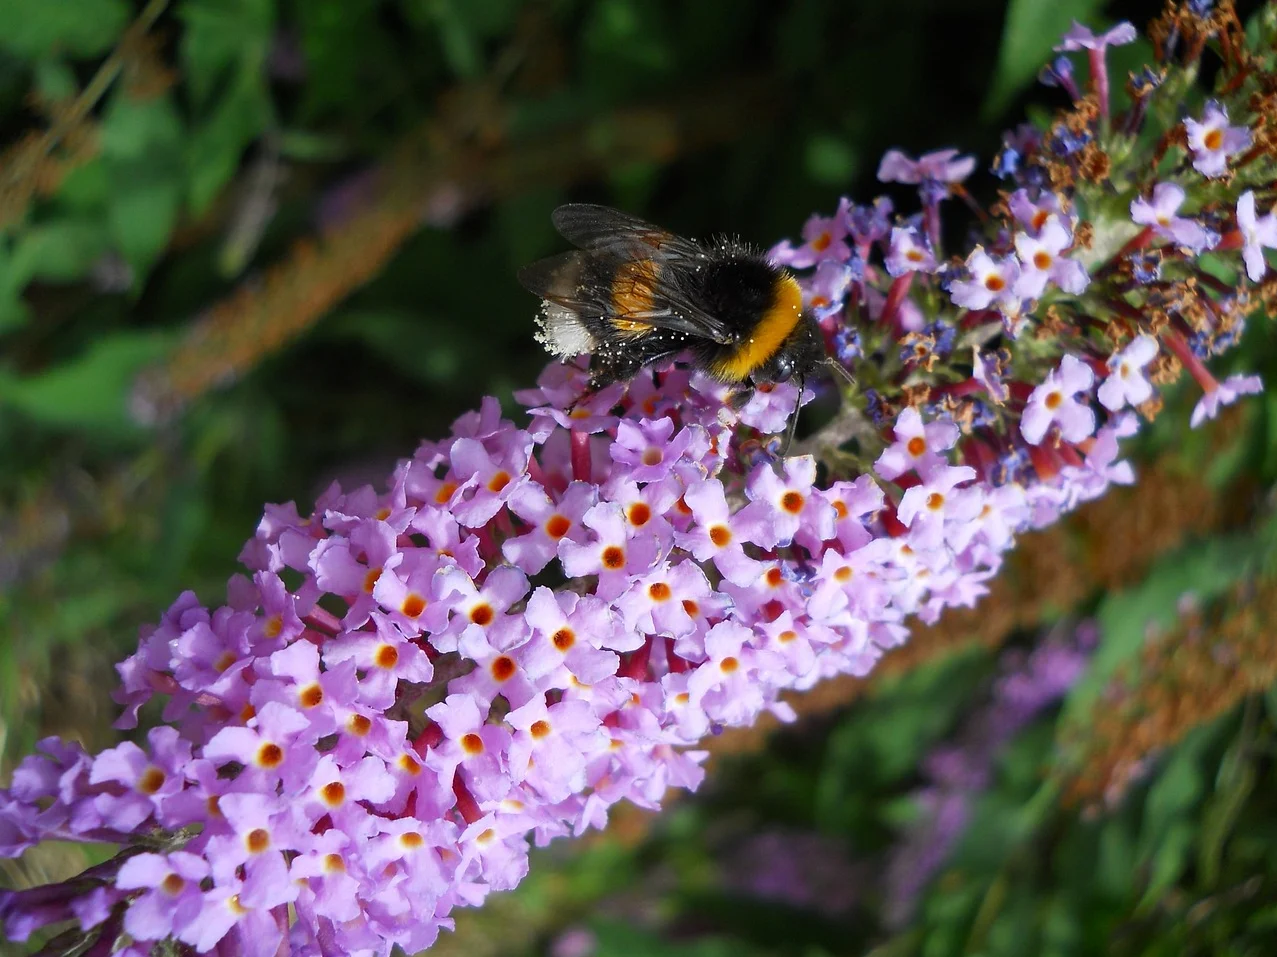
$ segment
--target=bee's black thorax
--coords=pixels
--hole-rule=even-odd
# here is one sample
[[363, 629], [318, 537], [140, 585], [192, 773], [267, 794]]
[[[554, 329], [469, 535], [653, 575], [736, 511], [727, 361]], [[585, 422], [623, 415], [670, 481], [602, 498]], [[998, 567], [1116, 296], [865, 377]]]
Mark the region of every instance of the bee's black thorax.
[[720, 260], [710, 259], [694, 276], [697, 286], [698, 297], [704, 304], [707, 310], [718, 317], [742, 338], [747, 337], [775, 301], [777, 284], [782, 274], [763, 259], [754, 257], [736, 256]]

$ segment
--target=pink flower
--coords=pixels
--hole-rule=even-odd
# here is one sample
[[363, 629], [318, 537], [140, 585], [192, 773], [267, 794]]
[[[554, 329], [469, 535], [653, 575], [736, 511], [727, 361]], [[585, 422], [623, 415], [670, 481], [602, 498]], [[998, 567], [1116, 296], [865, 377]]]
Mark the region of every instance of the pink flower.
[[1091, 389], [1094, 383], [1094, 374], [1089, 366], [1074, 356], [1066, 354], [1057, 369], [1048, 374], [1046, 380], [1031, 393], [1021, 421], [1021, 433], [1027, 442], [1034, 445], [1041, 443], [1051, 425], [1057, 426], [1064, 441], [1074, 443], [1082, 441], [1094, 432], [1096, 424], [1095, 414], [1087, 404], [1079, 401], [1076, 396]]
[[1263, 248], [1277, 248], [1277, 218], [1271, 210], [1262, 217], [1257, 218], [1254, 191], [1247, 191], [1239, 198], [1236, 211], [1238, 228], [1241, 232], [1244, 240], [1243, 253], [1247, 274], [1252, 282], [1258, 282], [1265, 274], [1267, 267], [1263, 254]]
[[883, 479], [893, 480], [911, 469], [925, 480], [930, 473], [948, 463], [942, 453], [955, 445], [959, 435], [959, 428], [950, 421], [940, 420], [924, 424], [921, 416], [916, 409], [909, 407], [901, 411], [894, 428], [895, 441], [883, 452], [875, 463], [874, 469]]
[[935, 256], [926, 240], [916, 228], [893, 227], [885, 263], [888, 273], [894, 277], [913, 271], [931, 273], [936, 272], [937, 264]]
[[1132, 202], [1130, 208], [1132, 219], [1135, 223], [1153, 227], [1155, 234], [1188, 249], [1195, 255], [1214, 247], [1219, 241], [1219, 235], [1191, 219], [1175, 216], [1176, 212], [1185, 200], [1185, 191], [1177, 184], [1166, 182], [1155, 184], [1151, 202], [1139, 196]]
[[971, 310], [981, 310], [993, 307], [1018, 313], [1021, 306], [1021, 296], [1015, 291], [1020, 275], [1020, 267], [1017, 260], [1010, 256], [997, 260], [987, 254], [980, 245], [966, 259], [966, 267], [971, 279], [954, 281], [950, 288], [950, 295], [955, 304]]
[[1101, 404], [1115, 413], [1128, 404], [1136, 407], [1151, 398], [1153, 390], [1151, 385], [1144, 376], [1143, 369], [1158, 355], [1159, 347], [1156, 339], [1145, 334], [1137, 337], [1120, 352], [1108, 359], [1108, 367], [1111, 373], [1099, 387], [1097, 395]]
[[1245, 376], [1237, 375], [1229, 377], [1206, 391], [1195, 406], [1190, 419], [1191, 427], [1195, 428], [1205, 421], [1216, 418], [1220, 409], [1233, 403], [1242, 395], [1262, 393], [1263, 385], [1259, 376]]
[[1126, 21], [1122, 21], [1107, 31], [1098, 35], [1074, 19], [1072, 26], [1063, 36], [1060, 43], [1053, 48], [1058, 52], [1071, 52], [1081, 50], [1103, 50], [1109, 45], [1117, 46], [1124, 45], [1134, 42], [1137, 36], [1134, 26]]
[[1184, 121], [1189, 149], [1193, 155], [1193, 168], [1206, 177], [1221, 177], [1227, 173], [1229, 157], [1248, 147], [1251, 142], [1251, 133], [1245, 126], [1228, 126], [1228, 113], [1222, 105], [1214, 101], [1209, 101], [1200, 122], [1187, 117]]
[[897, 182], [916, 185], [926, 180], [945, 182], [960, 182], [968, 177], [975, 168], [975, 158], [970, 156], [957, 158], [958, 149], [947, 149], [928, 153], [915, 160], [898, 150], [892, 149], [883, 156], [876, 177], [883, 182]]

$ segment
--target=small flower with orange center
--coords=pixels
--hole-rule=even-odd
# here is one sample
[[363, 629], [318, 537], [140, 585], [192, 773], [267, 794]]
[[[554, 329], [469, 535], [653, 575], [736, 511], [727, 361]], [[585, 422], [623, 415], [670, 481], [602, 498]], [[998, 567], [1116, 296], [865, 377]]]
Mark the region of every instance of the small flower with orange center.
[[597, 596], [610, 600], [624, 591], [631, 575], [644, 573], [654, 565], [657, 557], [657, 546], [651, 537], [631, 527], [619, 505], [607, 501], [591, 508], [583, 517], [583, 524], [594, 533], [594, 540], [586, 545], [565, 540], [560, 545], [560, 558], [565, 571], [572, 577], [598, 575]]
[[1021, 232], [1016, 234], [1014, 242], [1020, 262], [1020, 273], [1015, 291], [1021, 298], [1036, 299], [1043, 295], [1049, 282], [1067, 294], [1076, 296], [1084, 292], [1089, 282], [1087, 271], [1081, 263], [1064, 253], [1073, 243], [1073, 235], [1057, 215], [1051, 214], [1036, 234]]
[[833, 507], [815, 492], [816, 464], [814, 456], [790, 456], [781, 463], [779, 475], [774, 467], [757, 468], [745, 487], [750, 503], [735, 516], [735, 526], [750, 540], [766, 548], [789, 546], [801, 528], [805, 539], [812, 543], [833, 537], [836, 515]]
[[988, 254], [982, 246], [976, 246], [965, 262], [968, 279], [954, 280], [949, 287], [950, 295], [954, 303], [969, 310], [984, 310], [993, 308], [1009, 315], [1019, 315], [1022, 298], [1015, 289], [1020, 276], [1020, 265], [1015, 256], [1006, 256], [996, 259]]
[[925, 423], [916, 408], [907, 407], [898, 415], [894, 428], [895, 441], [878, 457], [873, 470], [884, 479], [893, 480], [911, 470], [924, 480], [932, 471], [948, 462], [943, 453], [956, 445], [960, 430], [951, 420], [940, 418]]
[[1244, 126], [1230, 126], [1226, 108], [1216, 101], [1209, 101], [1206, 106], [1201, 121], [1185, 118], [1184, 123], [1188, 146], [1193, 158], [1192, 167], [1203, 175], [1209, 177], [1224, 177], [1228, 171], [1228, 158], [1247, 148], [1252, 140], [1250, 130]]
[[925, 238], [916, 227], [893, 227], [888, 248], [885, 264], [888, 273], [894, 277], [898, 277], [910, 272], [934, 273], [938, 265], [934, 254]]
[[750, 540], [747, 532], [742, 529], [727, 503], [722, 483], [715, 478], [691, 487], [682, 498], [692, 510], [694, 521], [692, 528], [675, 536], [675, 543], [691, 552], [700, 561], [712, 561], [720, 573], [730, 581], [743, 586], [757, 579], [764, 569], [761, 563], [745, 555], [744, 544]]
[[199, 855], [183, 851], [176, 851], [168, 854], [142, 853], [131, 856], [121, 864], [114, 887], [121, 892], [142, 892], [133, 896], [124, 915], [124, 929], [137, 940], [158, 940], [183, 934], [203, 909], [204, 903], [201, 882], [210, 874], [209, 862]]
[[1052, 426], [1056, 426], [1063, 441], [1076, 444], [1091, 436], [1096, 429], [1096, 417], [1088, 402], [1079, 400], [1077, 396], [1082, 395], [1088, 400], [1096, 378], [1090, 366], [1075, 356], [1066, 353], [1057, 369], [1051, 371], [1043, 382], [1031, 392], [1022, 416], [1021, 432], [1025, 440], [1032, 445], [1040, 444]]

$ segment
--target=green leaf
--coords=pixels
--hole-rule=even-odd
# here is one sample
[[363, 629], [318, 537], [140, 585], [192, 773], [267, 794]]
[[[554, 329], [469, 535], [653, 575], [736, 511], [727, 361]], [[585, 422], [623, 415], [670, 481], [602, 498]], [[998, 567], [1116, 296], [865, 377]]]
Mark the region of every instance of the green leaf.
[[1220, 880], [1224, 846], [1254, 789], [1257, 779], [1256, 769], [1250, 757], [1253, 742], [1249, 734], [1242, 734], [1229, 746], [1221, 762], [1215, 793], [1208, 802], [1203, 813], [1198, 852], [1198, 876], [1201, 887], [1212, 891]]
[[140, 431], [127, 410], [135, 376], [141, 368], [162, 356], [168, 346], [169, 335], [153, 332], [124, 332], [111, 335], [94, 344], [83, 355], [36, 375], [22, 378], [0, 371], [0, 406], [19, 412], [49, 427], [82, 431], [115, 438], [127, 437]]
[[151, 159], [157, 150], [166, 151], [180, 147], [183, 136], [182, 123], [170, 97], [160, 97], [142, 101], [122, 95], [114, 95], [106, 111], [101, 128], [101, 144], [103, 156], [113, 160], [132, 161]]
[[114, 197], [108, 216], [110, 227], [120, 252], [139, 275], [144, 274], [166, 247], [177, 220], [180, 203], [180, 188], [177, 183], [160, 181], [151, 183], [141, 183]]
[[193, 216], [202, 215], [224, 186], [231, 180], [239, 166], [244, 149], [264, 132], [271, 120], [271, 106], [263, 75], [259, 69], [244, 67], [237, 72], [234, 82], [206, 120], [196, 126], [188, 143], [187, 156], [190, 207]]
[[79, 84], [72, 68], [60, 58], [50, 57], [39, 60], [35, 65], [34, 74], [35, 85], [41, 96], [53, 100], [67, 100], [75, 96], [79, 91]]
[[1155, 855], [1166, 836], [1197, 804], [1206, 789], [1206, 779], [1201, 767], [1201, 753], [1211, 737], [1199, 727], [1172, 751], [1171, 758], [1149, 789], [1144, 808], [1144, 818], [1138, 843], [1138, 858], [1142, 863]]
[[1103, 0], [1010, 0], [996, 67], [982, 110], [982, 119], [988, 122], [996, 119], [1034, 78], [1050, 56], [1061, 35], [1069, 28], [1074, 19], [1086, 23], [1105, 6]]
[[179, 15], [185, 23], [181, 48], [184, 74], [197, 106], [204, 106], [210, 101], [228, 72], [234, 68], [246, 68], [262, 74], [269, 51], [274, 27], [275, 12], [272, 0], [188, 0], [179, 7]]
[[131, 9], [125, 0], [0, 0], [0, 49], [26, 59], [35, 59], [56, 54], [84, 57], [102, 53], [114, 45], [127, 24]]
[[1162, 898], [1164, 892], [1178, 881], [1185, 872], [1190, 861], [1194, 835], [1193, 825], [1186, 821], [1177, 821], [1166, 833], [1154, 852], [1149, 882], [1145, 893], [1137, 907], [1142, 910], [1154, 907]]
[[32, 226], [17, 237], [11, 259], [6, 263], [0, 262], [0, 284], [17, 292], [34, 279], [66, 282], [83, 278], [98, 258], [109, 249], [110, 238], [102, 223], [91, 219], [66, 218]]

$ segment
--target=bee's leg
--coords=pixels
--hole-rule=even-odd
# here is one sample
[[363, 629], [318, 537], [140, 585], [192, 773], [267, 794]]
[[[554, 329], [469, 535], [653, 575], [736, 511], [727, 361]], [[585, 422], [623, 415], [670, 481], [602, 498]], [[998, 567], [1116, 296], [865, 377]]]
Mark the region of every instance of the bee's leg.
[[725, 403], [732, 411], [739, 412], [750, 401], [754, 394], [755, 388], [752, 383], [743, 383], [733, 387], [726, 398]]
[[801, 407], [802, 397], [805, 386], [805, 377], [799, 375], [798, 380], [798, 393], [794, 408], [790, 418], [780, 453], [782, 457], [787, 455], [795, 436]]

